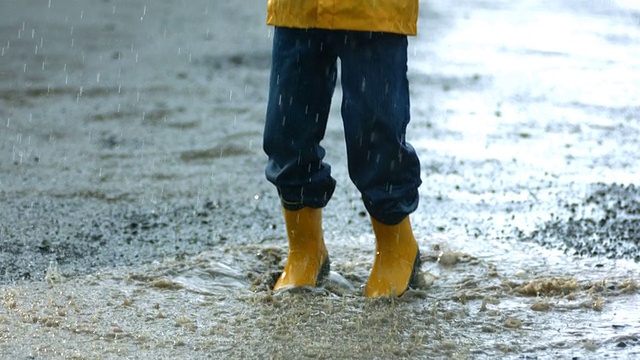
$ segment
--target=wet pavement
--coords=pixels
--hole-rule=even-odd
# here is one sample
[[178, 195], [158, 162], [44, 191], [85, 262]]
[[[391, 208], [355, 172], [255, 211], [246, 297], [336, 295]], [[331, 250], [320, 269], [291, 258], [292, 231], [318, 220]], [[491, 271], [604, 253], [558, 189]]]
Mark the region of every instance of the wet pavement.
[[423, 255], [423, 285], [393, 301], [368, 301], [360, 295], [373, 259], [373, 235], [357, 191], [348, 178], [337, 90], [324, 145], [339, 186], [324, 213], [325, 236], [332, 260], [332, 275], [318, 292], [273, 295], [268, 289], [287, 255], [283, 223], [274, 189], [264, 179], [261, 134], [267, 92], [271, 29], [264, 25], [264, 2], [252, 0], [239, 5], [200, 0], [187, 2], [111, 1], [79, 5], [73, 1], [0, 2], [0, 357], [13, 358], [304, 358], [632, 358], [640, 354], [640, 259], [639, 108], [640, 7], [632, 1], [541, 1], [433, 1], [421, 3], [420, 36], [410, 40], [412, 116], [408, 137], [422, 161], [421, 205], [412, 218]]

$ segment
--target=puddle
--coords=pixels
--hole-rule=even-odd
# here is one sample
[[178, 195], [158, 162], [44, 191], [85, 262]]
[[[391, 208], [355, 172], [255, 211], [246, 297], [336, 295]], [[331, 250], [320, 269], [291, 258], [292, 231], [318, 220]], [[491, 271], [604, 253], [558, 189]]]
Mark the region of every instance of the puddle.
[[[153, 351], [154, 356], [178, 356], [187, 350], [196, 358], [212, 352], [230, 357], [280, 355], [339, 357], [347, 353], [373, 356], [496, 357], [512, 357], [542, 354], [589, 357], [624, 351], [627, 355], [636, 353], [640, 331], [640, 316], [636, 310], [638, 302], [638, 264], [603, 260], [596, 265], [568, 258], [561, 254], [542, 253], [508, 257], [504, 254], [484, 256], [480, 259], [465, 253], [443, 250], [448, 243], [425, 251], [423, 273], [433, 279], [421, 289], [409, 291], [400, 299], [371, 301], [364, 298], [360, 290], [338, 293], [327, 286], [327, 291], [273, 294], [267, 290], [253, 290], [245, 273], [261, 269], [265, 272], [276, 271], [282, 266], [256, 256], [264, 249], [256, 246], [226, 248], [216, 252], [206, 252], [192, 258], [170, 259], [155, 264], [66, 279], [49, 275], [50, 281], [25, 283], [0, 289], [0, 340], [8, 353], [29, 356], [91, 357], [106, 354], [129, 356], [142, 349]], [[349, 241], [331, 254], [337, 268], [346, 269], [352, 254], [362, 252], [357, 241]], [[362, 284], [345, 278], [358, 279], [358, 268], [353, 271], [333, 272], [329, 279], [333, 286], [358, 289]], [[544, 265], [531, 259], [543, 255], [548, 261]], [[329, 346], [337, 337], [341, 344]]]

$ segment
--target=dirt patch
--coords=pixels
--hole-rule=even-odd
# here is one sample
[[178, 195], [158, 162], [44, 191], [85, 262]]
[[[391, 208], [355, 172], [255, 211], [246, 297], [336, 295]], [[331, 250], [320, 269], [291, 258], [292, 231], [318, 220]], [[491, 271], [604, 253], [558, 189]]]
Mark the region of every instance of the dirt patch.
[[561, 204], [562, 214], [556, 215], [555, 219], [546, 222], [539, 228], [527, 235], [521, 234], [523, 240], [534, 241], [544, 246], [555, 247], [562, 245], [567, 253], [583, 256], [601, 256], [611, 258], [625, 258], [640, 261], [640, 189], [633, 184], [626, 185], [597, 183], [590, 186], [587, 195], [575, 202]]

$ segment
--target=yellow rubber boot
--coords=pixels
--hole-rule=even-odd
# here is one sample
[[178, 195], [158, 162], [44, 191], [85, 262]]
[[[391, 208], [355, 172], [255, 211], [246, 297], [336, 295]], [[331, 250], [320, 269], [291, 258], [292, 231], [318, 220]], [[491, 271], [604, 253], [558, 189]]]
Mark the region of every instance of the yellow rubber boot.
[[289, 243], [289, 249], [287, 261], [283, 271], [273, 289], [275, 291], [293, 287], [316, 286], [318, 281], [329, 273], [329, 259], [322, 232], [322, 209], [305, 207], [300, 210], [294, 211], [283, 209]]
[[414, 236], [408, 215], [403, 221], [396, 225], [386, 225], [372, 218], [371, 219], [376, 239], [376, 254], [372, 270], [364, 291], [364, 295], [371, 298], [376, 298], [386, 296], [400, 296], [410, 287], [414, 286], [420, 265], [420, 259], [418, 245]]

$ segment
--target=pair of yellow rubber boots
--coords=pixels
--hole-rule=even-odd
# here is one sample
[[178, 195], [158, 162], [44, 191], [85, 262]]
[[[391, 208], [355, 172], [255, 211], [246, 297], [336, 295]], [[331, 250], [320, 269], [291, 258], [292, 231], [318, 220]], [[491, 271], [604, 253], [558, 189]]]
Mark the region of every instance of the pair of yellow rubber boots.
[[[372, 270], [364, 291], [364, 295], [371, 298], [399, 296], [415, 281], [420, 260], [418, 246], [413, 234], [408, 215], [403, 221], [396, 225], [385, 225], [372, 218], [371, 219], [376, 240], [376, 254]], [[306, 208], [295, 211], [283, 209], [289, 243], [289, 254], [284, 270], [275, 285], [273, 291], [295, 287], [315, 287], [318, 281], [329, 273], [329, 258], [322, 234], [322, 209]]]

